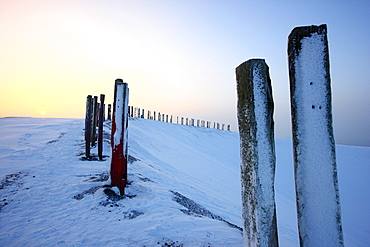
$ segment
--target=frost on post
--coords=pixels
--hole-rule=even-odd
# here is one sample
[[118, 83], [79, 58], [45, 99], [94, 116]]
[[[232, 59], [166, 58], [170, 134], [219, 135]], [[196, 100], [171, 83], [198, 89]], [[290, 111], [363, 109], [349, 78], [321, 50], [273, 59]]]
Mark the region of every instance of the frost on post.
[[243, 63], [236, 68], [237, 89], [238, 97], [238, 121], [240, 136], [242, 200], [243, 204], [243, 224], [244, 246], [278, 246], [278, 241], [274, 192], [275, 161], [273, 109], [274, 108], [272, 94], [271, 83], [269, 75], [269, 69], [264, 59], [252, 59]]
[[332, 125], [331, 93], [327, 33], [327, 25], [316, 26], [296, 27], [289, 36], [288, 47], [291, 104], [295, 178], [299, 234], [301, 246], [343, 246], [343, 242], [336, 163], [335, 148]]
[[112, 186], [117, 186], [120, 190], [121, 195], [123, 195], [127, 180], [127, 169], [128, 147], [127, 143], [128, 139], [127, 126], [128, 128], [128, 103], [129, 91], [127, 83], [123, 83], [122, 79], [117, 79], [115, 82], [115, 87], [113, 109], [112, 126], [111, 143], [112, 151], [111, 164], [111, 168], [110, 173]]

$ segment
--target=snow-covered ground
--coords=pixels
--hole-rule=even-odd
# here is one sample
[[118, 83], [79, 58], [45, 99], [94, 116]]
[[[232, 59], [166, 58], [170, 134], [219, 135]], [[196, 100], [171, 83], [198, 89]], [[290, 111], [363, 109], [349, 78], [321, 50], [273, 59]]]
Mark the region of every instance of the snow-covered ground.
[[[126, 189], [126, 197], [119, 197], [117, 188], [109, 188], [108, 178], [110, 163], [109, 157], [104, 161], [83, 161], [84, 153], [84, 119], [74, 119], [1, 118], [0, 126], [0, 246], [243, 246], [240, 191], [239, 158], [239, 133], [211, 129], [178, 125], [142, 119], [129, 119], [129, 185]], [[337, 159], [345, 246], [370, 246], [370, 183], [368, 178], [370, 174], [370, 148], [337, 145]], [[292, 144], [290, 140], [276, 139], [277, 168], [275, 185], [280, 246], [298, 246], [293, 168]], [[110, 147], [107, 140], [104, 144], [104, 154], [110, 156]], [[105, 132], [110, 133], [109, 124], [105, 123]]]

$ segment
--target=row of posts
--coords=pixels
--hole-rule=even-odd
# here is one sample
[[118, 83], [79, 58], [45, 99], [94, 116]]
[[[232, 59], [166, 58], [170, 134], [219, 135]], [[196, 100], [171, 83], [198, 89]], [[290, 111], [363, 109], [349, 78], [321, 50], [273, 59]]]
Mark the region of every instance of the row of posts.
[[145, 117], [150, 120], [162, 121], [163, 122], [174, 123], [184, 125], [200, 127], [212, 128], [222, 130], [228, 129], [226, 130], [230, 131], [230, 125], [221, 124], [216, 122], [211, 123], [213, 122], [191, 118], [179, 117], [177, 116], [175, 120], [173, 116], [173, 115], [164, 114], [159, 112], [153, 111], [148, 110], [146, 115], [145, 110], [137, 107], [131, 106], [129, 106], [129, 117], [139, 118], [143, 118], [144, 119]]
[[[85, 151], [86, 159], [91, 159], [91, 155], [90, 148], [95, 147], [98, 143], [98, 154], [99, 160], [103, 160], [103, 123], [105, 120], [105, 103], [104, 105], [105, 98], [105, 94], [100, 94], [100, 103], [97, 96], [88, 95], [86, 101], [86, 105], [85, 128]], [[108, 104], [108, 119], [111, 120], [111, 104]]]

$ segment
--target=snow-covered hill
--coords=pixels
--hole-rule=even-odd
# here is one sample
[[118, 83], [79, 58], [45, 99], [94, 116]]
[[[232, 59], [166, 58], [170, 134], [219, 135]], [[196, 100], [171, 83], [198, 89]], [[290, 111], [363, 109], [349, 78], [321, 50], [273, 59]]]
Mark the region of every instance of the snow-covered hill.
[[[239, 138], [236, 132], [225, 131], [178, 125], [142, 119], [130, 119], [129, 126], [129, 184], [125, 197], [118, 196], [118, 190], [110, 187], [108, 178], [110, 162], [109, 156], [105, 161], [86, 161], [82, 160], [84, 149], [83, 134], [84, 120], [78, 119], [2, 118], [0, 124], [0, 246], [242, 246], [243, 240], [240, 228], [242, 226], [239, 169]], [[369, 181], [370, 167], [370, 148], [337, 145], [337, 157], [345, 246], [370, 246], [370, 214], [368, 209], [370, 205]], [[276, 192], [279, 238], [280, 246], [298, 246], [291, 140], [276, 139], [277, 168], [276, 179]], [[104, 154], [110, 156], [109, 143], [105, 141]], [[105, 128], [107, 135], [110, 131], [107, 121]]]

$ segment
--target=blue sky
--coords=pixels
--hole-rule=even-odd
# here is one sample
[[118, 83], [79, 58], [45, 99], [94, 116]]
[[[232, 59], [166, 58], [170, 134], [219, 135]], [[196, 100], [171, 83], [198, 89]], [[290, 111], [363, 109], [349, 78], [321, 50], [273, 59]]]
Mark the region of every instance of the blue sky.
[[0, 0], [0, 19], [0, 81], [2, 89], [0, 93], [1, 102], [0, 116], [40, 116], [40, 111], [44, 111], [48, 117], [84, 117], [85, 95], [105, 93], [108, 101], [112, 101], [114, 79], [121, 78], [130, 85], [130, 104], [146, 109], [192, 118], [198, 118], [232, 125], [232, 130], [237, 130], [235, 67], [251, 58], [264, 58], [270, 68], [275, 104], [275, 119], [276, 137], [290, 138], [290, 116], [289, 85], [287, 61], [287, 38], [291, 30], [297, 26], [327, 24], [332, 86], [334, 130], [337, 143], [370, 146], [370, 100], [368, 96], [370, 89], [369, 67], [370, 63], [370, 1], [214, 1], [196, 0], [118, 1], [96, 1]]

